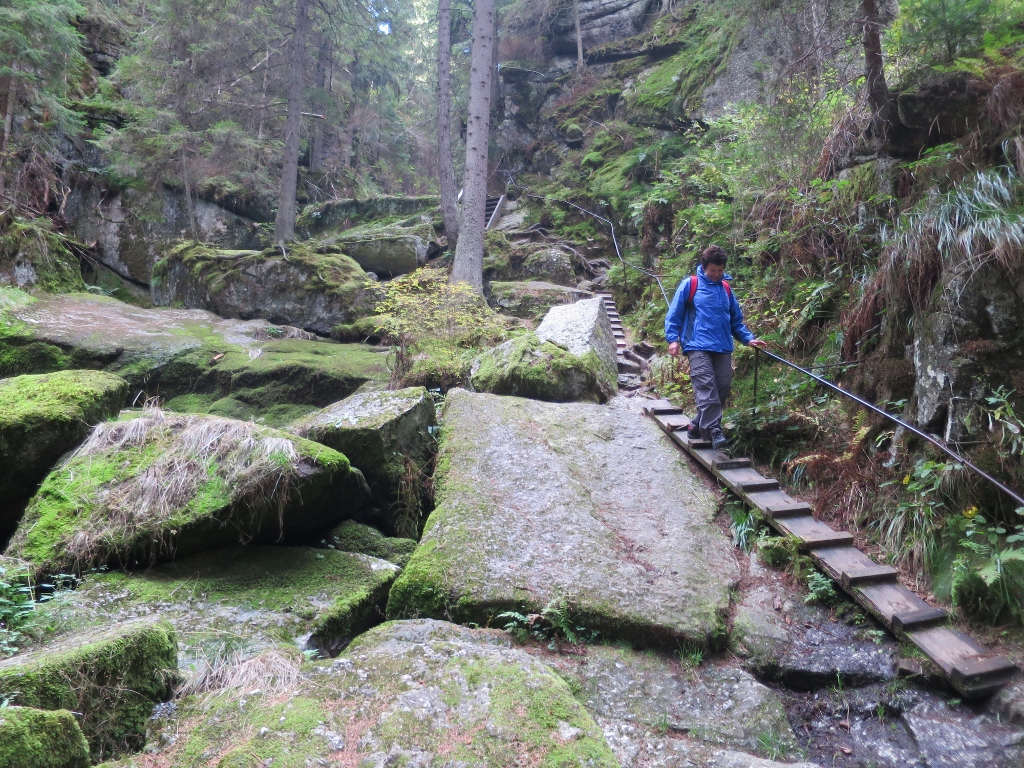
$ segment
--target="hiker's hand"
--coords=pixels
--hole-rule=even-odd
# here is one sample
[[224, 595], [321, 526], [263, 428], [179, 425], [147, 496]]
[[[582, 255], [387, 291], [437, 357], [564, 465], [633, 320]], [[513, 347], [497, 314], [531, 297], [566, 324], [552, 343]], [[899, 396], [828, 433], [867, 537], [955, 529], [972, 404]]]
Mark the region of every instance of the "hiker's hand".
[[673, 357], [678, 357], [681, 351], [681, 347], [679, 342], [673, 342], [669, 344], [668, 351], [669, 355]]
[[755, 339], [750, 342], [748, 346], [750, 346], [759, 349], [767, 349], [767, 343], [763, 340], [759, 339]]

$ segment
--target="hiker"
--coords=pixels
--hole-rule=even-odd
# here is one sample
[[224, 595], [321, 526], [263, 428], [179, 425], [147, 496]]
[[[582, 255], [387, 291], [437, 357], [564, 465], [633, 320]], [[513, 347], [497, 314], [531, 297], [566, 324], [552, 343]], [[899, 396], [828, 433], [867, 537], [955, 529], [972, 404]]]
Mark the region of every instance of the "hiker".
[[729, 444], [721, 428], [724, 401], [729, 397], [733, 374], [731, 356], [734, 338], [749, 346], [765, 348], [766, 344], [747, 329], [743, 321], [743, 313], [732, 291], [725, 273], [727, 253], [721, 246], [711, 245], [702, 252], [697, 274], [683, 281], [678, 287], [665, 320], [665, 331], [670, 356], [677, 357], [681, 352], [687, 355], [690, 365], [690, 376], [698, 411], [690, 429], [691, 437], [709, 440], [715, 449], [723, 449]]

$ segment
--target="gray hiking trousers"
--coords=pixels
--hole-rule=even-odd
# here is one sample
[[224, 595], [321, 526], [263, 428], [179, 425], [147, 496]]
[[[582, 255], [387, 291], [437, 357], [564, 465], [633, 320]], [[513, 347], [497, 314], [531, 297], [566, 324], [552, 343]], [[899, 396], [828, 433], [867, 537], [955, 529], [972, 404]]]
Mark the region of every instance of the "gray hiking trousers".
[[712, 431], [721, 428], [721, 421], [723, 413], [723, 406], [730, 394], [733, 372], [730, 353], [718, 353], [702, 351], [692, 351], [687, 354], [690, 365], [690, 376], [697, 407], [696, 422], [703, 436], [710, 437]]

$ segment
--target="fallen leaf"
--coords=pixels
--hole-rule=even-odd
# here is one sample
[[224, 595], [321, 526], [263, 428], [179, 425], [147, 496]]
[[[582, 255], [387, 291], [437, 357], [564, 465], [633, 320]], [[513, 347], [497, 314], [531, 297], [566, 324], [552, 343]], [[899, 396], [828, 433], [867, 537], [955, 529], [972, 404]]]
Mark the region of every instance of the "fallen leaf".
[[848, 755], [852, 754], [853, 750], [851, 748], [847, 747], [840, 747], [841, 751], [846, 755]]

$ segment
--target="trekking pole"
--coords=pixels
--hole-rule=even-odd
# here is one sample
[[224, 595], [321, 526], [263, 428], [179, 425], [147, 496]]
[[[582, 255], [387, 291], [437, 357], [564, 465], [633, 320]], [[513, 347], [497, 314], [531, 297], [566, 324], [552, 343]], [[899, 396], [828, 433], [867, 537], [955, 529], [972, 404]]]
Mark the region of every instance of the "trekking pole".
[[756, 420], [757, 414], [758, 392], [758, 376], [760, 352], [759, 348], [755, 347], [755, 359], [753, 381], [753, 415]]

